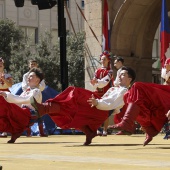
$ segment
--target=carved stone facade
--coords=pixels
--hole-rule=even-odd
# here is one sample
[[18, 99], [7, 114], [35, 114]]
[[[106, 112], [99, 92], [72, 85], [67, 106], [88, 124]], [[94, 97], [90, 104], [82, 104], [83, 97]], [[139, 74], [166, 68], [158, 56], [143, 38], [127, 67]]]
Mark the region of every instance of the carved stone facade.
[[[111, 32], [111, 53], [118, 55], [123, 56], [125, 60], [125, 65], [133, 67], [136, 71], [137, 77], [136, 81], [152, 82], [152, 73], [153, 71], [152, 67], [153, 61], [152, 57], [153, 51], [153, 45], [156, 32], [159, 27], [160, 23], [161, 13], [161, 0], [108, 0], [110, 18]], [[101, 27], [102, 23], [102, 0], [85, 0], [85, 12], [88, 21], [90, 25], [95, 32], [101, 44], [102, 36], [102, 31]], [[86, 42], [93, 56], [98, 57], [102, 50], [100, 46], [90, 32], [86, 23], [85, 26], [85, 32], [87, 32], [86, 37]], [[89, 76], [86, 72], [86, 88], [90, 88], [89, 85]], [[167, 6], [170, 11], [170, 1], [167, 1]]]

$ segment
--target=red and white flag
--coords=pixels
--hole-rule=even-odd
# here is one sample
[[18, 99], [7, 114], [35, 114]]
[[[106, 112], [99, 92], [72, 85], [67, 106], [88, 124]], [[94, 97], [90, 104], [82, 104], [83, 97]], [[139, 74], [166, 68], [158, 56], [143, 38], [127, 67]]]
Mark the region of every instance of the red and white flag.
[[107, 0], [104, 0], [103, 20], [103, 24], [102, 33], [103, 33], [102, 40], [102, 49], [103, 51], [106, 50], [110, 51], [110, 26], [109, 15], [108, 4]]
[[160, 34], [161, 38], [161, 57], [160, 55], [161, 66], [164, 67], [165, 62], [167, 58], [170, 58], [170, 26], [169, 22], [168, 13], [167, 9], [166, 0], [162, 0], [162, 5], [161, 20], [161, 30]]

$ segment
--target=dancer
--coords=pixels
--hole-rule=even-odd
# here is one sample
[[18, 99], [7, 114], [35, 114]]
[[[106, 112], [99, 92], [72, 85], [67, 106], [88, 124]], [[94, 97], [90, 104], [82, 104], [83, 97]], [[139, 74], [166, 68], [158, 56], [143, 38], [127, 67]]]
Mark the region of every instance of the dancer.
[[[91, 85], [92, 83], [94, 90], [95, 88], [95, 93], [100, 97], [101, 97], [106, 93], [109, 88], [113, 86], [113, 71], [110, 67], [110, 63], [111, 57], [109, 52], [105, 50], [105, 52], [104, 50], [100, 56], [101, 65], [102, 66], [95, 71], [95, 75], [93, 79], [91, 81]], [[97, 130], [97, 134], [101, 136], [107, 136], [107, 129], [109, 122], [109, 111], [108, 113], [108, 117], [104, 122], [103, 128], [103, 132]]]
[[[12, 85], [13, 84], [13, 80], [11, 75], [7, 73], [5, 73], [5, 65], [4, 65], [5, 63], [3, 59], [1, 57], [0, 60], [0, 91], [9, 91], [9, 89]], [[0, 134], [0, 138], [6, 138], [7, 136], [7, 132], [2, 132], [4, 133]]]
[[[38, 124], [38, 125], [40, 137], [48, 137], [48, 135], [44, 133], [43, 125], [43, 121], [42, 118], [40, 118], [37, 120]], [[27, 80], [29, 75], [29, 71], [23, 75], [22, 88], [23, 91], [26, 91], [29, 87], [28, 81]], [[36, 60], [31, 59], [31, 60], [28, 61], [28, 66], [30, 70], [33, 68], [38, 68], [38, 64]], [[44, 79], [43, 79], [40, 83], [38, 87], [42, 92], [44, 90], [46, 85]], [[31, 137], [31, 127], [30, 127], [26, 130], [27, 134], [27, 137]]]
[[170, 85], [170, 58], [167, 58], [165, 62], [164, 66], [161, 71], [161, 76], [164, 80], [164, 85]]
[[121, 69], [124, 65], [123, 66], [124, 62], [124, 59], [122, 57], [118, 56], [117, 55], [114, 61], [114, 66], [117, 70], [117, 73], [116, 78], [114, 82], [114, 86], [119, 86], [119, 77], [121, 70]]
[[[120, 56], [115, 56], [114, 65], [114, 66], [117, 70], [116, 78], [114, 82], [114, 86], [119, 86], [119, 74], [120, 76], [121, 69], [124, 65], [124, 59]], [[114, 113], [114, 121], [118, 121], [120, 116], [123, 114], [122, 109], [121, 111], [119, 110], [120, 113]], [[119, 135], [127, 135], [128, 134], [129, 136], [129, 133], [128, 133], [124, 131], [125, 132], [120, 131], [114, 134]]]
[[[28, 87], [29, 87], [28, 82], [27, 80], [29, 75], [29, 71], [23, 75], [22, 86], [22, 90], [25, 91], [26, 91]], [[36, 60], [29, 60], [28, 62], [28, 66], [30, 70], [33, 68], [38, 68], [38, 64]], [[39, 88], [42, 92], [44, 90], [46, 85], [44, 79], [40, 82], [39, 87]]]
[[145, 131], [146, 133], [146, 137], [144, 141], [143, 146], [147, 145], [153, 138], [155, 136], [160, 132], [164, 124], [168, 121], [166, 115], [165, 115], [170, 109], [170, 104], [169, 100], [170, 96], [170, 86], [160, 85], [151, 83], [147, 83], [137, 82], [131, 88], [125, 95], [124, 98], [125, 103], [127, 106], [127, 108], [121, 122], [117, 124], [108, 127], [111, 129], [124, 130], [131, 132], [133, 131], [133, 126], [132, 126], [135, 120], [140, 124]]
[[[86, 136], [86, 140], [83, 145], [89, 145], [94, 137], [97, 135], [96, 131], [100, 126], [108, 117], [108, 110], [120, 108], [124, 105], [123, 96], [127, 91], [130, 84], [134, 81], [135, 77], [135, 72], [131, 68], [127, 67], [123, 67], [121, 73], [119, 77], [119, 87], [114, 87], [110, 88], [102, 98], [99, 98], [95, 93], [85, 89], [74, 87], [69, 87], [64, 91], [52, 99], [47, 100], [45, 103], [41, 104], [37, 103], [35, 99], [31, 97], [31, 102], [32, 106], [36, 109], [37, 115], [41, 117], [45, 114], [49, 114], [49, 115], [56, 124], [63, 129], [73, 128], [78, 129], [84, 132]], [[94, 105], [96, 107], [90, 107]], [[93, 98], [98, 98], [97, 100]]]
[[29, 73], [28, 80], [29, 88], [20, 95], [21, 96], [11, 94], [10, 92], [4, 91], [0, 91], [0, 106], [1, 104], [0, 111], [0, 131], [4, 131], [12, 133], [11, 134], [11, 140], [8, 141], [8, 143], [14, 143], [15, 141], [22, 133], [25, 130], [37, 120], [37, 118], [32, 109], [35, 109], [31, 106], [30, 102], [30, 98], [33, 96], [35, 97], [37, 101], [41, 103], [42, 101], [42, 95], [40, 89], [38, 88], [39, 86], [40, 81], [42, 81], [44, 77], [42, 72], [41, 70], [37, 68], [32, 68]]

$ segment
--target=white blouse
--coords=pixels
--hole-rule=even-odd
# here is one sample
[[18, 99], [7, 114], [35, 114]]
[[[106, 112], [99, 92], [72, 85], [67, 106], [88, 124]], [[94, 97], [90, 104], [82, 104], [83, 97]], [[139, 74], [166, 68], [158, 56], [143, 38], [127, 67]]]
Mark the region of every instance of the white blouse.
[[167, 81], [169, 79], [170, 75], [170, 71], [168, 71], [167, 73], [166, 68], [162, 68], [161, 73], [161, 77]]

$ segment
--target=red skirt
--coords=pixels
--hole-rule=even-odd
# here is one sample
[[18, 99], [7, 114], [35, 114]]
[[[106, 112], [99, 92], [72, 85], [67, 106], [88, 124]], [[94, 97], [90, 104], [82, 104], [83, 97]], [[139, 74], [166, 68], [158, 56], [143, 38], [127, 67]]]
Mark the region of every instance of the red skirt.
[[162, 85], [150, 83], [145, 83], [137, 82], [139, 83], [135, 83], [129, 91], [125, 94], [124, 99], [124, 100], [126, 104], [131, 103], [136, 103], [140, 108], [140, 112], [137, 118], [137, 122], [141, 124], [141, 126], [145, 127], [154, 126], [156, 130], [160, 131], [165, 123], [168, 121], [165, 115], [170, 109], [170, 86], [166, 85]]
[[2, 132], [6, 132], [15, 133], [22, 132], [27, 128], [28, 128], [31, 117], [31, 115], [29, 109], [25, 108], [21, 108], [15, 104], [11, 103], [8, 103], [1, 95], [0, 98], [0, 131]]
[[81, 127], [88, 125], [91, 130], [96, 131], [107, 118], [108, 116], [108, 111], [104, 111], [96, 109], [96, 107], [91, 107], [87, 101], [91, 96], [93, 93], [95, 97], [95, 98], [99, 98], [97, 95], [90, 91], [82, 88], [74, 87], [70, 86], [72, 87], [69, 87], [64, 91], [60, 94], [55, 97], [55, 98], [47, 100], [49, 102], [56, 102], [60, 104], [60, 113], [57, 113], [49, 114], [52, 119], [57, 125], [63, 129], [73, 128], [77, 129], [81, 129]]

